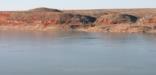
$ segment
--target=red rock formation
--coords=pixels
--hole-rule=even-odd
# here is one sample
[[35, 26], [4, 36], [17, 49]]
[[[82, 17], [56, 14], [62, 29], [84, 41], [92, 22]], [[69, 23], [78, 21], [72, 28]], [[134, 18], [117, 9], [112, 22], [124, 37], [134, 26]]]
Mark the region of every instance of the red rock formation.
[[104, 25], [102, 24], [106, 25], [111, 24], [115, 24], [128, 23], [135, 23], [136, 22], [138, 18], [135, 16], [126, 14], [114, 13], [110, 13], [112, 12], [105, 14], [99, 17], [96, 22], [98, 24], [100, 24]]
[[153, 16], [149, 18], [145, 18], [142, 20], [143, 24], [156, 24], [156, 16]]
[[7, 20], [10, 15], [11, 14], [5, 13], [0, 13], [0, 24], [6, 24], [8, 20]]
[[[121, 12], [119, 10], [119, 13], [115, 12], [110, 12], [106, 13], [99, 10], [100, 12], [100, 14], [96, 13], [91, 14], [93, 15], [78, 13], [76, 13], [61, 11], [53, 9], [41, 8], [37, 8], [39, 9], [35, 9], [28, 11], [10, 12], [0, 12], [0, 29], [10, 29], [12, 28], [19, 29], [23, 30], [22, 29], [26, 30], [28, 29], [32, 30], [36, 29], [40, 30], [44, 30], [45, 28], [50, 29], [57, 27], [69, 30], [72, 29], [79, 29], [83, 28], [86, 30], [87, 28], [89, 32], [89, 28], [90, 29], [94, 31], [98, 31], [115, 32], [146, 32], [155, 31], [156, 33], [156, 25], [155, 27], [156, 21], [156, 16], [152, 16], [146, 15], [149, 17], [147, 18], [141, 18], [141, 19], [136, 16], [128, 14], [129, 13]], [[140, 17], [146, 16], [143, 14]], [[131, 13], [131, 14], [135, 14], [136, 15], [135, 13]], [[138, 23], [138, 19], [140, 20]], [[153, 24], [153, 26], [151, 25], [149, 24]]]
[[113, 24], [113, 21], [111, 19], [103, 18], [104, 19], [100, 19], [98, 23], [101, 24]]

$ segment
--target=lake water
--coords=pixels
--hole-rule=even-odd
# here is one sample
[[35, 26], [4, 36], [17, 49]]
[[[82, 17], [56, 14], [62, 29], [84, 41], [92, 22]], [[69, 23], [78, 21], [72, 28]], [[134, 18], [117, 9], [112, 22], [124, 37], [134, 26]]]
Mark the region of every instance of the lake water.
[[51, 32], [18, 32], [0, 31], [0, 75], [156, 75], [156, 34], [127, 34], [121, 33], [123, 34], [115, 33], [97, 33], [75, 32], [59, 32], [55, 33]]

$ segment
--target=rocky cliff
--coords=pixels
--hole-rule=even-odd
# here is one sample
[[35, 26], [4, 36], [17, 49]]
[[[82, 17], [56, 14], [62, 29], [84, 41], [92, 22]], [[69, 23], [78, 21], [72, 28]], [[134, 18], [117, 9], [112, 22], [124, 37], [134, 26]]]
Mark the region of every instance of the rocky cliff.
[[41, 7], [43, 8], [30, 9], [32, 10], [24, 11], [1, 11], [0, 14], [0, 30], [8, 30], [12, 29], [23, 30], [76, 30], [94, 32], [156, 32], [156, 10], [154, 9], [120, 9], [116, 10], [118, 9], [111, 10], [113, 9], [107, 10], [109, 9], [105, 10], [61, 10], [45, 8]]

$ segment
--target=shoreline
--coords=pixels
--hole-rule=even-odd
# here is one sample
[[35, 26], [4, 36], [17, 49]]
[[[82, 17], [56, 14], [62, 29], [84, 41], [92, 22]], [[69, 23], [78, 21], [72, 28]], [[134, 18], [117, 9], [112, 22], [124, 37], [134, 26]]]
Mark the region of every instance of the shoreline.
[[127, 25], [122, 24], [118, 25], [110, 25], [100, 26], [102, 25], [91, 27], [92, 26], [84, 27], [80, 27], [72, 29], [72, 28], [67, 25], [66, 27], [62, 27], [59, 25], [53, 25], [45, 27], [44, 26], [36, 25], [31, 26], [27, 25], [16, 25], [18, 26], [10, 25], [6, 25], [0, 26], [0, 30], [5, 31], [11, 31], [9, 30], [14, 31], [43, 31], [52, 32], [65, 31], [63, 32], [69, 31], [73, 31], [88, 32], [96, 32], [111, 33], [156, 33], [156, 25]]

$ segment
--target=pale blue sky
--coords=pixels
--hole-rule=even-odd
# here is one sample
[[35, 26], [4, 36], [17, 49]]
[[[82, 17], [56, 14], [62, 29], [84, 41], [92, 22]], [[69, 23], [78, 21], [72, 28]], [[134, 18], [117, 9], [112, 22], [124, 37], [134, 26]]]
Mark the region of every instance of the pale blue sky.
[[156, 0], [0, 0], [0, 10], [22, 10], [29, 9], [37, 7], [45, 7], [61, 9], [100, 9], [105, 8], [103, 9], [110, 8], [155, 8], [156, 6]]

